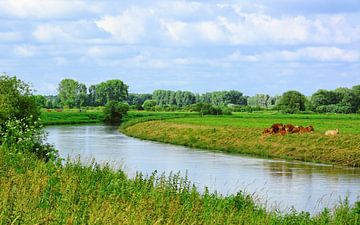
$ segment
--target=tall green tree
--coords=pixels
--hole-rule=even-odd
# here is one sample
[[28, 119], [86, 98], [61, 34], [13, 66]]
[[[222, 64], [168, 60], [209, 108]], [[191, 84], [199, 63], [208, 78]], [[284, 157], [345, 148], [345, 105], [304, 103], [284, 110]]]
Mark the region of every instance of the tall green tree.
[[72, 79], [63, 79], [60, 83], [58, 89], [58, 96], [63, 107], [67, 107], [72, 108], [76, 106], [76, 104], [79, 86], [79, 82], [76, 81]]
[[305, 108], [306, 98], [304, 95], [297, 91], [291, 90], [291, 91], [284, 92], [279, 102], [278, 107], [282, 112], [289, 113], [295, 113], [301, 111], [305, 111]]
[[122, 102], [126, 100], [128, 95], [128, 86], [125, 84], [120, 80], [108, 80], [108, 81], [100, 83], [101, 84], [96, 85], [94, 93], [95, 97], [95, 101], [97, 105], [105, 105], [107, 102], [112, 101]]

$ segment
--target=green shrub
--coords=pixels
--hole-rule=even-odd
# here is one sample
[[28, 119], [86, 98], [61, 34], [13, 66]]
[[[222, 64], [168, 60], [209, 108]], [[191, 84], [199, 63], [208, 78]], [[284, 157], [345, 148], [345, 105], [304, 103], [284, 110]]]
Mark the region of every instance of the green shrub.
[[105, 105], [104, 112], [104, 117], [105, 121], [113, 123], [119, 123], [124, 115], [127, 114], [127, 113], [129, 109], [129, 105], [124, 103], [122, 103], [115, 101], [110, 101]]
[[30, 123], [28, 122], [32, 120], [31, 115], [29, 118], [17, 119], [11, 119], [5, 122], [1, 128], [0, 126], [0, 141], [1, 147], [5, 150], [15, 153], [34, 153], [37, 157], [46, 161], [53, 160], [57, 159], [57, 151], [50, 145], [45, 142], [46, 137], [39, 122]]

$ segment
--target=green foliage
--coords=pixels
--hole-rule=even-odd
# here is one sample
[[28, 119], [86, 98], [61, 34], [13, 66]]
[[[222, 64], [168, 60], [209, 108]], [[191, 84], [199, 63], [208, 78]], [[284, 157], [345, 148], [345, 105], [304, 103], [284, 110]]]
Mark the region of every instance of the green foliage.
[[305, 109], [306, 98], [304, 95], [297, 91], [286, 91], [282, 96], [277, 106], [282, 112], [287, 113], [291, 113], [289, 114], [296, 113], [301, 111], [305, 111]]
[[152, 98], [152, 94], [138, 94], [130, 93], [128, 96], [126, 101], [129, 105], [134, 106], [134, 109], [142, 110], [143, 108], [142, 106], [146, 100], [151, 100]]
[[105, 121], [115, 123], [119, 123], [124, 115], [126, 115], [128, 110], [129, 110], [129, 105], [124, 103], [122, 103], [115, 101], [110, 101], [105, 105], [104, 112], [104, 117]]
[[162, 107], [168, 105], [174, 105], [178, 107], [181, 107], [189, 105], [194, 104], [196, 100], [196, 98], [194, 94], [188, 91], [180, 91], [160, 90], [155, 90], [152, 95], [153, 99], [154, 101], [155, 99], [156, 105], [157, 105]]
[[43, 133], [42, 128], [39, 122], [30, 122], [33, 120], [30, 115], [30, 118], [17, 119], [13, 119], [6, 121], [0, 129], [0, 143], [2, 148], [7, 151], [15, 153], [34, 153], [39, 159], [50, 160], [55, 160], [57, 157], [57, 151], [50, 145], [45, 143], [46, 135]]
[[20, 120], [31, 116], [31, 120], [27, 119], [26, 122], [29, 124], [33, 123], [39, 119], [40, 112], [37, 106], [35, 98], [32, 94], [30, 86], [26, 83], [20, 80], [15, 77], [11, 77], [5, 74], [0, 76], [0, 126], [10, 119], [16, 119]]
[[73, 108], [75, 107], [80, 108], [84, 106], [85, 106], [87, 98], [87, 89], [85, 85], [85, 84], [80, 83], [77, 81], [70, 79], [63, 79], [60, 83], [58, 89], [58, 97], [62, 106], [64, 107]]
[[143, 103], [142, 108], [143, 106], [144, 110], [149, 111], [155, 111], [156, 101], [154, 100], [147, 100]]
[[210, 92], [203, 94], [200, 96], [198, 102], [209, 103], [217, 106], [224, 105], [232, 104], [241, 105], [247, 105], [247, 99], [241, 92], [233, 90], [229, 91], [220, 91]]
[[96, 106], [102, 106], [106, 105], [109, 101], [113, 101], [122, 102], [126, 100], [128, 96], [128, 86], [125, 84], [120, 80], [109, 80], [105, 82], [101, 82], [100, 84], [90, 86], [89, 91], [89, 105]]
[[198, 112], [199, 112], [200, 115], [227, 115], [231, 114], [231, 109], [227, 107], [220, 107], [207, 103], [203, 103], [201, 102], [194, 105], [193, 104], [192, 110]]
[[338, 88], [333, 91], [323, 90], [319, 90], [311, 96], [312, 109], [316, 112], [323, 113], [347, 113], [345, 114], [351, 113], [355, 113], [359, 109], [360, 105], [360, 93], [358, 86], [354, 86], [352, 89], [344, 88]]

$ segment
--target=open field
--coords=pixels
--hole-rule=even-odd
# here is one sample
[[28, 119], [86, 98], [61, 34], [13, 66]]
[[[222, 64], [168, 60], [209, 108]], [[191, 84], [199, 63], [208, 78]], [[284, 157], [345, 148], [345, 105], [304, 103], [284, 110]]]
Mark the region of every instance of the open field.
[[91, 163], [86, 166], [76, 163], [56, 164], [39, 161], [31, 154], [11, 154], [0, 149], [0, 224], [7, 224], [162, 224], [358, 224], [360, 220], [360, 205], [349, 206], [345, 201], [332, 210], [325, 209], [320, 215], [312, 216], [305, 212], [297, 212], [281, 213], [273, 211], [268, 211], [263, 207], [254, 203], [251, 196], [240, 193], [226, 197], [208, 193], [201, 194], [186, 180], [176, 175], [166, 176], [158, 176], [154, 173], [150, 178], [139, 175], [132, 179], [127, 178], [123, 171], [114, 171], [106, 166], [101, 166]]
[[[215, 150], [233, 153], [247, 154], [264, 157], [269, 157], [335, 164], [339, 165], [356, 166], [360, 166], [360, 132], [357, 127], [360, 127], [360, 115], [334, 115], [302, 114], [292, 115], [261, 113], [240, 113], [230, 116], [215, 116], [180, 118], [173, 118], [160, 121], [151, 121], [143, 123], [138, 123], [132, 126], [123, 126], [122, 131], [128, 135], [144, 139], [152, 140], [198, 148]], [[311, 125], [315, 126], [315, 132], [302, 134], [276, 135], [262, 135], [262, 129], [269, 127], [274, 123], [289, 123], [306, 126]], [[332, 129], [339, 128], [341, 135], [328, 137], [323, 134], [324, 130]]]
[[54, 110], [50, 112], [43, 110], [41, 113], [41, 119], [43, 124], [46, 125], [68, 124], [72, 124], [91, 123], [98, 123], [103, 122], [103, 113], [100, 111], [93, 111], [79, 112], [79, 110], [67, 110], [60, 112], [58, 112]]

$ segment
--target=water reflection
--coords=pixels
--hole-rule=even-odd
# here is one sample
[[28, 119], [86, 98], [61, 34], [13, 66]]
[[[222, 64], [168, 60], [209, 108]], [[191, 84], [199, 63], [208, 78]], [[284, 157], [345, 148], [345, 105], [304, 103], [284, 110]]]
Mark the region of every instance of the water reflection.
[[298, 210], [306, 210], [312, 213], [317, 212], [324, 207], [330, 207], [341, 198], [349, 197], [350, 202], [354, 202], [360, 194], [360, 169], [336, 167], [326, 165], [298, 162], [289, 162], [282, 160], [270, 160], [241, 156], [237, 156], [200, 150], [194, 150], [189, 148], [140, 140], [128, 137], [120, 133], [113, 127], [98, 125], [84, 126], [55, 126], [46, 128], [49, 133], [48, 140], [58, 148], [62, 157], [75, 157], [80, 154], [82, 162], [87, 162], [93, 157], [99, 162], [109, 162], [115, 168], [123, 168], [130, 177], [135, 175], [136, 171], [150, 174], [155, 170], [167, 173], [179, 171], [181, 175], [186, 176], [201, 189], [208, 187], [210, 191], [216, 191], [224, 195], [232, 194], [244, 189], [249, 193], [255, 193], [260, 200], [270, 206], [277, 206], [283, 210], [292, 206]]

